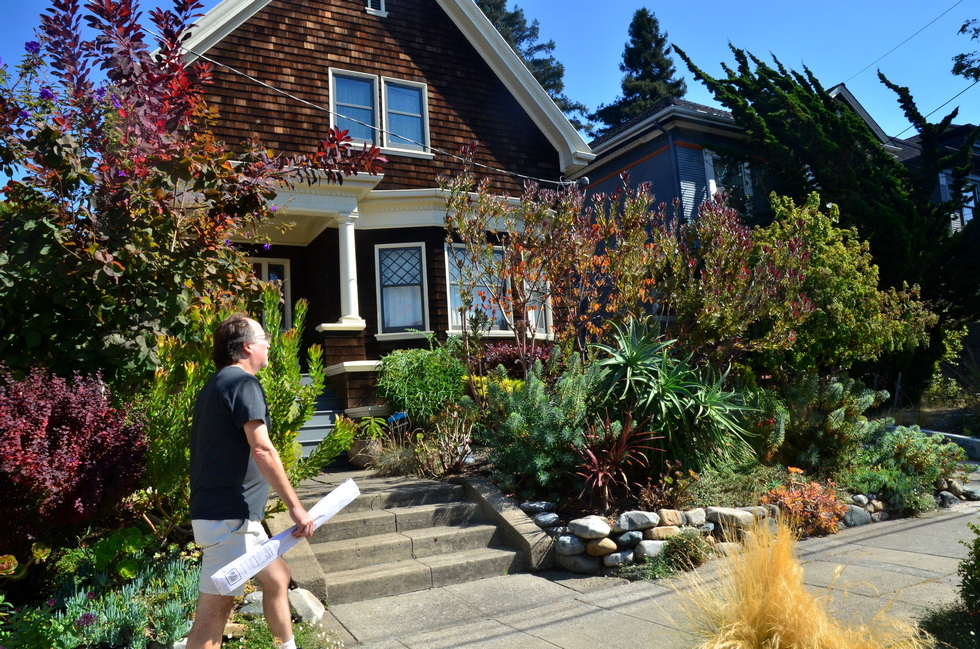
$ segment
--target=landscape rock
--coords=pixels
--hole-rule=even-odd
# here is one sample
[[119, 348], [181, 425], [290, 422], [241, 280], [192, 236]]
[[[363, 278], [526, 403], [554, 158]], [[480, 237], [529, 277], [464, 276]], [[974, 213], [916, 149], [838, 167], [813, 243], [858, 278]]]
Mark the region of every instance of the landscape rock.
[[947, 490], [948, 486], [946, 479], [941, 477], [937, 478], [934, 484], [936, 490], [943, 491]]
[[756, 520], [760, 520], [767, 517], [768, 511], [766, 507], [758, 506], [754, 506], [752, 507], [743, 507], [737, 508], [742, 511], [746, 511], [750, 513], [754, 516]]
[[714, 547], [714, 551], [721, 556], [730, 556], [739, 553], [742, 549], [742, 544], [735, 542], [717, 542]]
[[310, 591], [298, 588], [288, 591], [288, 599], [292, 610], [295, 616], [303, 622], [308, 623], [318, 623], [325, 613], [325, 608], [322, 602]]
[[706, 514], [704, 508], [695, 508], [684, 512], [685, 525], [699, 527], [706, 523]]
[[872, 522], [876, 523], [884, 521], [889, 518], [889, 514], [886, 510], [881, 512], [876, 512], [870, 515]]
[[172, 649], [186, 649], [188, 638], [186, 637], [177, 641], [172, 645]]
[[571, 521], [568, 524], [569, 531], [581, 538], [589, 540], [603, 538], [609, 535], [611, 531], [609, 524], [601, 518], [593, 515]]
[[661, 526], [659, 527], [649, 529], [644, 532], [644, 538], [648, 540], [665, 540], [680, 533], [680, 528], [677, 526]]
[[586, 547], [586, 551], [590, 556], [601, 557], [616, 552], [618, 548], [613, 540], [607, 537], [608, 538], [596, 539], [590, 540]]
[[962, 485], [957, 479], [952, 479], [948, 481], [946, 490], [954, 496], [961, 499], [963, 495], [963, 489]]
[[852, 501], [857, 505], [863, 507], [868, 506], [869, 502], [868, 498], [862, 494], [854, 494], [852, 497]]
[[558, 536], [565, 535], [569, 533], [567, 526], [559, 526], [544, 528], [543, 527], [543, 531], [553, 538]]
[[660, 525], [665, 526], [680, 526], [684, 524], [684, 515], [680, 510], [672, 509], [662, 509], [657, 512], [660, 520]]
[[622, 550], [635, 548], [643, 539], [643, 532], [636, 530], [631, 531], [627, 531], [613, 537], [618, 549]]
[[708, 507], [706, 510], [707, 521], [718, 524], [724, 527], [745, 528], [751, 527], [754, 522], [755, 517], [752, 513], [738, 509], [733, 508], [715, 507]]
[[884, 511], [885, 508], [883, 503], [879, 500], [873, 500], [869, 503], [873, 508], [873, 512], [879, 512]]
[[603, 564], [607, 567], [615, 567], [632, 564], [634, 560], [634, 552], [631, 550], [627, 550], [623, 551], [615, 552], [603, 556]]
[[634, 554], [635, 561], [641, 561], [647, 558], [652, 558], [658, 555], [663, 550], [666, 545], [666, 541], [659, 540], [644, 540], [635, 547]]
[[542, 528], [554, 527], [560, 524], [560, 519], [557, 514], [549, 512], [543, 512], [534, 515], [533, 520], [535, 524]]
[[613, 526], [612, 531], [617, 533], [628, 531], [640, 531], [655, 527], [660, 523], [660, 517], [655, 512], [635, 511], [630, 511], [622, 514], [618, 517]]
[[586, 553], [586, 542], [574, 535], [565, 535], [559, 536], [555, 544], [555, 550], [558, 555], [571, 556]]
[[262, 602], [263, 602], [263, 591], [255, 591], [245, 595], [243, 606], [239, 609], [239, 613], [246, 614], [259, 615], [263, 614]]
[[707, 522], [697, 528], [702, 532], [707, 535], [711, 535], [714, 531], [716, 527], [715, 523]]
[[940, 506], [944, 508], [948, 508], [960, 503], [960, 499], [955, 496], [951, 493], [947, 491], [941, 491], [938, 496], [940, 502]]
[[864, 507], [856, 505], [849, 505], [844, 520], [844, 524], [849, 527], [855, 527], [865, 525], [871, 523], [871, 515]]
[[601, 569], [602, 565], [601, 559], [584, 554], [572, 555], [556, 555], [556, 563], [559, 568], [578, 574], [595, 574]]
[[779, 506], [775, 504], [768, 504], [764, 506], [768, 512], [768, 516], [770, 519], [779, 520], [781, 517], [781, 512]]
[[529, 501], [519, 505], [520, 509], [529, 515], [532, 515], [544, 512], [550, 512], [554, 511], [556, 507], [555, 503], [543, 501]]
[[964, 488], [963, 491], [963, 498], [967, 500], [974, 501], [980, 500], [980, 489]]

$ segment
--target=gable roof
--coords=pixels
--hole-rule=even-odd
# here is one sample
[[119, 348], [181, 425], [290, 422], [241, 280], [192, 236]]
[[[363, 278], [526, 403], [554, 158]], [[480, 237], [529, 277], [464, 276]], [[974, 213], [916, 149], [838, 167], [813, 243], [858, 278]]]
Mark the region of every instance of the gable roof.
[[[529, 71], [518, 56], [472, 0], [435, 0], [527, 113], [558, 153], [562, 173], [571, 173], [584, 167], [595, 158], [593, 152]], [[194, 60], [228, 35], [269, 4], [273, 0], [222, 0], [195, 25], [184, 45], [191, 53], [188, 60]]]
[[670, 113], [686, 114], [690, 116], [702, 116], [734, 123], [730, 112], [674, 97], [667, 97], [657, 103], [653, 106], [627, 121], [610, 129], [590, 142], [589, 145], [597, 154], [632, 136], [637, 130], [641, 130], [647, 126], [646, 122], [658, 120]]

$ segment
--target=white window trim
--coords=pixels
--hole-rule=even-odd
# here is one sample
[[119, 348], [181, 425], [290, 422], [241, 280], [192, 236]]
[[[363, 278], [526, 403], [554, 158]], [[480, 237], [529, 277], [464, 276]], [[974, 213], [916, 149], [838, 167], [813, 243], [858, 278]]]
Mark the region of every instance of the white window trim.
[[381, 131], [380, 123], [381, 109], [379, 99], [379, 90], [378, 77], [375, 75], [341, 69], [329, 68], [329, 87], [330, 127], [336, 126], [338, 113], [336, 102], [336, 76], [360, 78], [370, 81], [372, 85], [373, 109], [373, 124], [371, 125], [374, 136], [372, 140], [365, 140], [361, 138], [353, 138], [353, 142], [375, 144], [380, 146], [381, 139], [379, 135]]
[[263, 281], [268, 281], [268, 264], [274, 264], [283, 265], [285, 273], [285, 280], [282, 285], [284, 304], [283, 324], [284, 329], [288, 329], [292, 327], [292, 315], [291, 311], [292, 307], [291, 284], [292, 275], [290, 267], [290, 260], [281, 258], [253, 257], [249, 257], [245, 260], [251, 264], [262, 264], [262, 270], [260, 278]]
[[367, 5], [366, 10], [368, 14], [384, 18], [388, 16], [385, 5], [386, 0], [378, 0], [381, 9], [376, 9], [371, 6], [373, 0], [366, 0]]
[[[375, 279], [377, 307], [377, 332], [374, 337], [378, 340], [399, 340], [415, 338], [424, 338], [426, 334], [430, 333], [428, 287], [427, 272], [426, 247], [424, 242], [405, 242], [401, 243], [375, 244]], [[419, 248], [421, 252], [422, 280], [422, 297], [423, 329], [418, 332], [383, 332], [382, 288], [381, 283], [380, 260], [380, 249]]]
[[[430, 144], [428, 110], [428, 93], [427, 84], [404, 80], [390, 77], [382, 76], [380, 93], [384, 126], [382, 152], [390, 152], [413, 157], [432, 158]], [[404, 86], [417, 88], [421, 90], [421, 112], [423, 135], [422, 149], [412, 148], [407, 148], [393, 144], [389, 141], [390, 129], [387, 101], [387, 87], [388, 83]]]
[[[459, 289], [452, 283], [452, 269], [451, 264], [455, 263], [450, 256], [452, 253], [450, 248], [463, 249], [462, 244], [445, 245], [446, 266], [447, 310], [449, 322], [447, 330], [447, 334], [459, 335], [463, 333], [462, 329], [454, 329], [452, 323], [453, 316], [452, 291]], [[546, 340], [551, 341], [555, 339], [552, 329], [552, 309], [550, 297], [545, 300], [545, 320], [543, 328], [538, 327], [533, 335], [534, 340]], [[507, 329], [491, 329], [480, 333], [485, 338], [516, 338], [515, 332], [509, 328]]]

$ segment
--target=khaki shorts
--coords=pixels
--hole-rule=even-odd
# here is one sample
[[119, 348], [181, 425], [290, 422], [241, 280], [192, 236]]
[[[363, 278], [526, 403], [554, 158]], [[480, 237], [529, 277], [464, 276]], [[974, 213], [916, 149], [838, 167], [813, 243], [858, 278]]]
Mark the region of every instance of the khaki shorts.
[[[212, 575], [225, 566], [265, 542], [268, 538], [260, 521], [238, 519], [220, 520], [210, 520], [194, 519], [192, 525], [196, 544], [202, 547], [203, 552], [199, 589], [201, 593], [220, 595], [211, 579]], [[230, 595], [244, 596], [244, 584]]]

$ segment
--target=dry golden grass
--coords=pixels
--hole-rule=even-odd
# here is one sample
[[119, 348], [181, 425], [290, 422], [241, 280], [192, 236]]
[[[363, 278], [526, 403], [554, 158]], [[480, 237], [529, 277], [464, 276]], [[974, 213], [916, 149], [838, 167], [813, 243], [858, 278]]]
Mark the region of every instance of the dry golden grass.
[[796, 557], [796, 537], [786, 524], [779, 524], [777, 533], [765, 528], [756, 529], [747, 541], [743, 552], [724, 560], [717, 580], [706, 581], [694, 574], [681, 591], [685, 598], [684, 611], [690, 619], [692, 630], [702, 641], [697, 649], [875, 649], [889, 647], [897, 649], [922, 649], [935, 646], [932, 639], [913, 626], [880, 613], [868, 624], [845, 624], [831, 617], [827, 610], [829, 596], [817, 597], [804, 587], [802, 566]]

